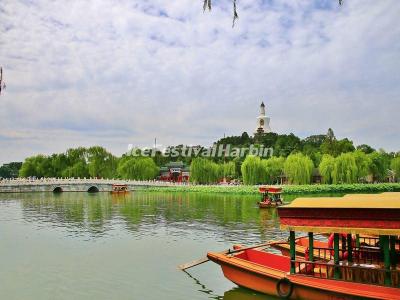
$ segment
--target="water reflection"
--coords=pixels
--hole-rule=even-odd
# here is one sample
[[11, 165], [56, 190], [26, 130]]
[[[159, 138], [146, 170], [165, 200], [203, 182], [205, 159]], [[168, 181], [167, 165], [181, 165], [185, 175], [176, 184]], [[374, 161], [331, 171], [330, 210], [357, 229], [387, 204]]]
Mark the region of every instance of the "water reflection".
[[95, 194], [77, 193], [66, 193], [57, 195], [49, 194], [28, 194], [10, 195], [8, 199], [21, 200], [23, 219], [38, 226], [44, 226], [65, 227], [68, 231], [78, 234], [88, 234], [93, 238], [111, 233], [118, 224], [136, 236], [155, 234], [160, 227], [166, 228], [172, 236], [179, 235], [198, 230], [215, 235], [217, 239], [232, 242], [236, 242], [245, 236], [247, 242], [264, 240], [276, 235], [276, 229], [279, 225], [276, 209], [266, 209], [260, 210], [256, 205], [257, 197], [251, 196], [236, 196], [201, 194], [175, 193], [152, 193], [139, 192], [126, 195], [112, 195], [104, 193]]
[[[136, 299], [245, 299], [256, 300], [270, 298], [242, 288], [236, 288], [224, 278], [218, 266], [210, 263], [190, 272], [191, 280], [176, 269], [177, 265], [203, 256], [209, 250], [223, 250], [236, 243], [252, 245], [263, 241], [287, 238], [287, 233], [279, 230], [279, 220], [276, 209], [259, 209], [256, 203], [260, 197], [237, 195], [220, 195], [193, 193], [157, 193], [136, 192], [126, 195], [68, 193], [55, 195], [51, 193], [0, 194], [0, 225], [2, 229], [2, 246], [0, 250], [1, 265], [0, 280], [3, 284], [0, 294], [0, 299], [132, 299], [132, 289], [136, 294]], [[45, 289], [58, 291], [58, 297], [46, 297], [42, 294]], [[23, 266], [22, 271], [16, 271], [17, 266]], [[60, 281], [68, 288], [60, 288]], [[295, 198], [285, 195], [286, 200]], [[30, 282], [29, 290], [24, 286]]]

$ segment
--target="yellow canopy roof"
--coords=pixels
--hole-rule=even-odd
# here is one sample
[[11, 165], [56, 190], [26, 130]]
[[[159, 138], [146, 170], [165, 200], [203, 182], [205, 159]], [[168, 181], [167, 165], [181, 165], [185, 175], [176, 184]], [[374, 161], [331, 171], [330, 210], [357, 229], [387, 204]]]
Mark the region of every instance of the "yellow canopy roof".
[[[400, 220], [399, 216], [400, 206], [400, 192], [387, 192], [379, 194], [351, 194], [340, 197], [297, 198], [288, 205], [278, 208], [281, 219], [281, 228], [283, 229], [308, 232], [343, 233], [383, 235], [400, 235]], [[331, 214], [332, 209], [344, 209], [342, 217], [335, 214]], [[312, 208], [318, 210], [321, 215], [311, 212]], [[392, 217], [387, 220], [387, 213]], [[361, 211], [366, 209], [366, 215]], [[376, 211], [372, 216], [371, 211]], [[348, 211], [345, 209], [353, 209]]]
[[294, 207], [292, 208], [372, 208], [376, 209], [383, 208], [387, 208], [400, 209], [400, 192], [386, 192], [388, 193], [376, 194], [349, 194], [342, 197], [320, 197], [298, 198], [292, 201], [289, 205], [284, 206], [288, 208]]

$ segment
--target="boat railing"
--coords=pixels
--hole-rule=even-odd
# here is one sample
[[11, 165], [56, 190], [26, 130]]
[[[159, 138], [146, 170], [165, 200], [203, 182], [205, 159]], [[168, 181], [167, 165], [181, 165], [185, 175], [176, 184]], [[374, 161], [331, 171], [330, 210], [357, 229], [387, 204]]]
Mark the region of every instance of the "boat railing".
[[315, 262], [300, 260], [295, 260], [291, 262], [295, 264], [295, 274], [310, 276], [318, 278], [348, 281], [359, 283], [385, 286], [400, 287], [400, 269], [395, 269], [387, 270], [379, 265], [350, 263], [346, 262], [341, 262], [338, 264], [334, 264], [333, 261], [325, 262], [315, 261]]
[[379, 241], [379, 237], [367, 236], [359, 236], [358, 239], [360, 244], [364, 244], [368, 245], [373, 246], [377, 245]]
[[[352, 262], [360, 264], [377, 264], [382, 261], [381, 252], [379, 248], [373, 247], [367, 247], [364, 246], [360, 247], [356, 247], [352, 248], [351, 255], [347, 249], [339, 249], [339, 257], [343, 260], [349, 260]], [[319, 259], [326, 260], [324, 261], [329, 261], [334, 259], [334, 248], [314, 247], [314, 256]]]

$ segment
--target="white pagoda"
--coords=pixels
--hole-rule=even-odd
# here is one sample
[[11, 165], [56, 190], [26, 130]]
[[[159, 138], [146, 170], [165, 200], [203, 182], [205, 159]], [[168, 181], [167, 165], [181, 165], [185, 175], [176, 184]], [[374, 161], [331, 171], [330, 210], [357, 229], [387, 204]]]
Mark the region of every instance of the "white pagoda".
[[257, 118], [257, 126], [254, 133], [256, 134], [260, 134], [272, 132], [269, 124], [270, 122], [270, 118], [266, 116], [265, 110], [265, 106], [263, 102], [262, 102], [260, 106], [260, 114]]

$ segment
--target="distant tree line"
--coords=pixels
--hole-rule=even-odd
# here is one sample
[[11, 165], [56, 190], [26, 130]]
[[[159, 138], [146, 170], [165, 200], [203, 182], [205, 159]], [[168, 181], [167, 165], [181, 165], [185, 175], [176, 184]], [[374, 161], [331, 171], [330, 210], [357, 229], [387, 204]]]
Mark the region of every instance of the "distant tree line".
[[337, 140], [331, 128], [326, 134], [314, 135], [301, 139], [293, 134], [286, 134], [280, 135], [275, 133], [259, 134], [250, 137], [245, 131], [242, 135], [225, 137], [217, 141], [214, 145], [224, 145], [229, 144], [233, 147], [248, 147], [253, 144], [274, 149], [273, 156], [267, 159], [249, 155], [245, 157], [214, 157], [210, 158], [182, 156], [172, 158], [164, 156], [161, 152], [156, 152], [153, 157], [135, 156], [126, 154], [121, 157], [116, 157], [102, 147], [96, 146], [88, 148], [81, 147], [69, 149], [64, 153], [47, 155], [38, 155], [27, 158], [23, 163], [10, 163], [0, 167], [0, 177], [4, 178], [15, 177], [84, 177], [133, 179], [144, 180], [155, 179], [159, 174], [159, 168], [171, 161], [181, 161], [190, 166], [190, 178], [193, 183], [203, 184], [219, 182], [222, 178], [233, 179], [240, 179], [246, 184], [279, 183], [283, 181], [293, 184], [304, 184], [311, 183], [314, 176], [321, 176], [322, 183], [353, 183], [366, 181], [383, 182], [389, 179], [400, 180], [400, 153], [388, 153], [381, 149], [377, 150], [365, 144], [355, 147], [352, 141], [346, 138]]
[[18, 177], [19, 171], [22, 165], [22, 162], [10, 162], [12, 163], [5, 164], [0, 167], [0, 178], [13, 178]]
[[146, 180], [155, 178], [158, 174], [159, 170], [153, 159], [145, 157], [137, 157], [125, 155], [119, 158], [113, 155], [102, 147], [98, 146], [87, 148], [82, 147], [69, 149], [64, 153], [47, 156], [43, 155], [38, 155], [27, 158], [22, 165], [19, 171], [19, 177], [48, 177], [103, 178], [116, 178], [131, 179]]

